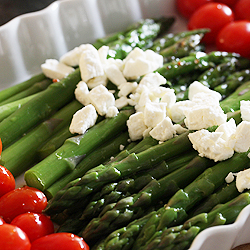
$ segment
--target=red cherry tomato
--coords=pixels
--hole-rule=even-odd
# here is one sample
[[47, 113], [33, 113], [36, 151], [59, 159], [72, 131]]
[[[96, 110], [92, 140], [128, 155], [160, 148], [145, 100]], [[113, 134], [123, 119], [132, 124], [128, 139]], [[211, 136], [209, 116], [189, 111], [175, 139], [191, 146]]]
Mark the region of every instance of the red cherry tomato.
[[230, 52], [235, 52], [240, 54], [245, 57], [250, 58], [250, 51], [249, 47], [250, 41], [250, 22], [248, 21], [236, 21], [229, 24], [222, 29], [219, 34], [217, 38], [217, 46], [218, 50]]
[[233, 7], [237, 2], [239, 0], [218, 0], [220, 1], [216, 1], [227, 5], [230, 7]]
[[0, 165], [0, 197], [9, 192], [15, 189], [15, 180], [12, 174], [8, 169], [3, 166]]
[[176, 0], [176, 6], [178, 11], [182, 16], [186, 18], [190, 18], [191, 16], [195, 11], [196, 10], [204, 4], [210, 2], [214, 0]]
[[203, 42], [210, 44], [215, 43], [216, 37], [220, 30], [227, 24], [233, 21], [234, 19], [234, 15], [231, 9], [227, 6], [223, 4], [217, 3], [207, 3], [202, 6], [197, 10], [194, 13], [191, 17], [188, 24], [188, 29], [190, 30], [202, 28], [209, 28], [210, 32], [205, 35], [203, 39]]
[[31, 246], [30, 242], [27, 236], [21, 229], [16, 226], [8, 224], [4, 224], [0, 226], [0, 242], [1, 250], [30, 250], [30, 246]]
[[43, 214], [31, 213], [23, 213], [25, 214], [21, 214], [14, 218], [11, 222], [12, 225], [15, 225], [22, 229], [27, 235], [31, 243], [32, 242], [41, 237], [49, 234], [54, 233], [54, 226], [52, 222], [49, 217]]
[[64, 250], [89, 250], [89, 247], [82, 238], [70, 233], [55, 233], [40, 238], [31, 243], [31, 250], [45, 250], [43, 249], [49, 250], [53, 250], [57, 249]]
[[235, 18], [235, 19], [240, 20], [246, 20], [250, 21], [250, 0], [239, 0], [236, 4], [234, 8]]
[[0, 197], [0, 214], [7, 223], [11, 222], [17, 215], [28, 212], [40, 213], [44, 210], [47, 205], [47, 199], [43, 192], [37, 189], [29, 187], [21, 187], [23, 188], [18, 188], [7, 193], [4, 196]]

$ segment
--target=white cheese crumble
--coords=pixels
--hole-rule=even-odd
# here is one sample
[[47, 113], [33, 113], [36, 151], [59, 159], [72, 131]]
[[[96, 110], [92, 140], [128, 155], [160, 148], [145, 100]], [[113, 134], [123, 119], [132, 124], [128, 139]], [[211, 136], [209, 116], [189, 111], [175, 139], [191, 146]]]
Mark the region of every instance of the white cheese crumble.
[[88, 95], [90, 102], [96, 109], [99, 115], [103, 116], [107, 114], [109, 108], [113, 106], [115, 106], [115, 98], [113, 94], [109, 92], [107, 88], [106, 87], [102, 85], [98, 85], [90, 91]]
[[41, 66], [42, 71], [46, 77], [53, 79], [57, 79], [61, 80], [74, 71], [74, 68], [71, 67], [64, 64], [60, 62], [55, 59], [47, 59]]
[[242, 100], [241, 102], [240, 100], [240, 105], [241, 117], [243, 121], [250, 121], [250, 101], [248, 100], [249, 101]]
[[98, 116], [95, 109], [93, 105], [89, 104], [76, 112], [73, 116], [69, 129], [72, 134], [76, 134], [74, 133], [80, 134], [84, 134], [86, 131], [88, 129], [94, 125], [95, 125], [96, 121]]

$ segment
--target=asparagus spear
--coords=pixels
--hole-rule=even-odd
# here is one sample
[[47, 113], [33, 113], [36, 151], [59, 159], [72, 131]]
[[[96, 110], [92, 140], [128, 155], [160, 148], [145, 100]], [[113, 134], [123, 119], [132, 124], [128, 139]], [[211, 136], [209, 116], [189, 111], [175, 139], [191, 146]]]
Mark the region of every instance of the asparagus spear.
[[[39, 122], [51, 115], [52, 112], [60, 108], [66, 104], [74, 98], [74, 92], [76, 85], [80, 80], [80, 73], [78, 68], [71, 74], [67, 77], [58, 82], [51, 84], [47, 89], [40, 93], [34, 98], [33, 98], [19, 109], [1, 122], [0, 125], [0, 133], [3, 146], [4, 149], [20, 137]], [[60, 98], [56, 98], [54, 97], [60, 94]]]
[[16, 142], [3, 151], [1, 155], [0, 163], [10, 170], [15, 177], [19, 175], [24, 171], [28, 169], [35, 161], [36, 152], [40, 145], [48, 139], [54, 133], [64, 126], [70, 124], [73, 114], [83, 106], [77, 101], [73, 101], [60, 110], [53, 116], [36, 127]]
[[203, 34], [195, 34], [183, 38], [181, 39], [171, 46], [163, 49], [159, 51], [159, 55], [160, 53], [164, 58], [164, 62], [166, 63], [171, 61], [175, 58], [181, 58], [187, 56], [189, 56], [190, 53], [195, 52], [196, 52], [197, 45], [199, 45], [203, 36]]
[[90, 169], [102, 163], [102, 162], [107, 160], [112, 156], [120, 151], [120, 147], [123, 146], [127, 146], [129, 137], [127, 132], [124, 132], [119, 135], [110, 141], [108, 141], [99, 147], [97, 152], [95, 151], [92, 152], [87, 156], [80, 162], [77, 165], [73, 170], [73, 171], [63, 177], [57, 181], [47, 189], [45, 190], [46, 196], [50, 199], [61, 189], [66, 186], [69, 182], [74, 180], [82, 176]]
[[216, 205], [220, 203], [224, 203], [236, 197], [239, 193], [236, 187], [236, 185], [235, 181], [231, 183], [223, 185], [218, 191], [212, 194], [204, 201], [199, 205], [195, 207], [191, 214], [194, 216], [195, 215], [197, 215], [201, 213], [208, 212]]
[[46, 78], [44, 74], [41, 73], [25, 81], [7, 88], [1, 91], [0, 92], [0, 102], [1, 102], [18, 93], [26, 89], [31, 86], [35, 83], [44, 80]]
[[198, 35], [202, 35], [206, 34], [209, 30], [205, 29], [195, 29], [197, 30], [183, 31], [176, 34], [170, 33], [169, 33], [164, 36], [159, 38], [154, 41], [154, 43], [150, 49], [155, 50], [153, 51], [159, 52], [165, 48], [169, 47], [173, 45], [177, 42], [183, 39], [183, 38], [198, 34]]
[[161, 144], [152, 147], [140, 153], [136, 154], [131, 154], [120, 162], [111, 163], [109, 167], [99, 172], [92, 172], [83, 176], [77, 184], [73, 186], [69, 185], [69, 188], [65, 187], [65, 189], [60, 190], [55, 196], [49, 203], [45, 211], [49, 214], [56, 212], [60, 212], [75, 203], [78, 199], [82, 199], [87, 196], [94, 192], [101, 189], [105, 184], [112, 182], [117, 181], [136, 172], [140, 170], [144, 170], [148, 169], [166, 159], [169, 157], [173, 157], [188, 150], [192, 148], [191, 144], [188, 138], [188, 133], [184, 133]]
[[116, 117], [103, 120], [91, 128], [83, 135], [76, 136], [71, 138], [67, 139], [63, 145], [53, 153], [30, 169], [25, 172], [25, 179], [26, 183], [30, 186], [35, 187], [43, 191], [53, 184], [53, 183], [64, 175], [71, 172], [82, 159], [93, 150], [98, 147], [107, 140], [111, 138], [126, 128], [126, 122], [128, 118], [132, 112], [132, 110], [128, 110], [124, 111], [121, 111]]
[[38, 94], [34, 94], [34, 95], [29, 96], [13, 102], [0, 106], [0, 122], [13, 113], [23, 105], [37, 95]]
[[214, 90], [220, 93], [221, 93], [222, 96], [227, 96], [232, 93], [243, 83], [250, 80], [250, 71], [249, 69], [245, 69], [245, 70], [238, 71], [228, 76], [225, 82], [215, 87]]
[[166, 229], [161, 234], [157, 236], [152, 238], [146, 245], [148, 246], [143, 249], [151, 250], [152, 249], [188, 249], [192, 243], [194, 239], [200, 232], [209, 227], [233, 223], [243, 208], [250, 204], [250, 195], [248, 191], [239, 195], [235, 198], [222, 205], [215, 207], [211, 212], [207, 213], [202, 213], [195, 216], [188, 220], [182, 225]]
[[2, 105], [24, 98], [37, 93], [41, 91], [46, 89], [52, 82], [52, 80], [47, 78], [39, 82], [34, 83], [32, 86], [16, 94], [5, 100], [0, 103], [0, 105]]
[[[164, 17], [160, 18], [150, 19], [145, 19], [138, 22], [134, 24], [126, 31], [121, 35], [120, 33], [117, 37], [118, 39], [112, 41], [108, 42], [109, 50], [109, 57], [118, 58], [125, 58], [128, 54], [133, 48], [138, 47], [142, 49], [146, 49], [152, 46], [154, 39], [159, 36], [167, 32], [174, 22], [176, 20], [172, 17]], [[104, 44], [98, 40], [98, 44], [96, 43], [94, 44], [97, 48]]]
[[202, 74], [197, 80], [204, 84], [206, 86], [212, 89], [213, 89], [220, 84], [224, 82], [229, 75], [241, 69], [243, 69], [249, 66], [249, 60], [244, 58], [231, 58], [231, 59], [216, 66], [216, 67], [209, 69]]
[[220, 105], [224, 112], [227, 113], [235, 111], [240, 110], [240, 101], [243, 100], [249, 100], [250, 98], [250, 81], [247, 81], [239, 87], [229, 96], [220, 102]]

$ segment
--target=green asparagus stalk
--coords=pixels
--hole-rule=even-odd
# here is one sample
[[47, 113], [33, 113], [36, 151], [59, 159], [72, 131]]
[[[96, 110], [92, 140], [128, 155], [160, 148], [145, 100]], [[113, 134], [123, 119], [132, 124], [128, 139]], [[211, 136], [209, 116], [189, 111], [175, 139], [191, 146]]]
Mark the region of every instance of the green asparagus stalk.
[[46, 78], [44, 74], [41, 73], [25, 81], [12, 86], [5, 89], [1, 91], [0, 92], [0, 102], [1, 102], [20, 92], [28, 88], [37, 82], [44, 80]]
[[[50, 116], [52, 112], [60, 108], [69, 102], [74, 99], [74, 92], [76, 85], [80, 80], [80, 74], [79, 69], [77, 69], [67, 77], [58, 82], [51, 84], [47, 89], [40, 93], [34, 98], [33, 98], [19, 109], [1, 122], [0, 125], [0, 135], [4, 149], [8, 147], [12, 143], [19, 138], [30, 129], [46, 118]], [[55, 98], [59, 94], [61, 98]]]
[[65, 126], [70, 124], [73, 114], [83, 106], [77, 101], [74, 101], [69, 104], [60, 110], [54, 115], [49, 119], [45, 121], [36, 127], [24, 136], [19, 140], [14, 143], [2, 152], [1, 156], [0, 163], [10, 170], [15, 177], [19, 175], [29, 168], [35, 161], [36, 156], [36, 152], [40, 145], [44, 143], [47, 139], [61, 128]]
[[50, 137], [49, 141], [48, 141], [38, 149], [37, 154], [37, 156], [40, 162], [42, 160], [51, 154], [61, 146], [62, 146], [65, 140], [73, 136], [74, 136], [69, 130], [69, 126], [65, 126], [56, 133], [51, 137]]
[[29, 96], [32, 95], [33, 95], [41, 91], [46, 89], [52, 82], [52, 80], [47, 78], [39, 82], [37, 82], [30, 87], [14, 95], [0, 103], [0, 105], [3, 105], [11, 102], [16, 101]]
[[110, 167], [106, 168], [102, 171], [98, 172], [92, 172], [83, 176], [77, 184], [73, 186], [69, 185], [69, 188], [65, 187], [65, 189], [60, 190], [49, 203], [45, 211], [49, 214], [56, 212], [60, 212], [69, 207], [73, 204], [79, 199], [83, 199], [87, 196], [101, 189], [104, 185], [108, 183], [117, 181], [130, 175], [141, 170], [147, 170], [161, 162], [169, 157], [173, 157], [188, 150], [192, 148], [191, 144], [188, 138], [188, 133], [184, 133], [161, 144], [156, 145], [140, 153], [136, 154], [131, 154], [120, 162], [115, 162], [110, 164]]
[[82, 235], [85, 240], [89, 242], [108, 234], [122, 226], [124, 226], [133, 220], [146, 213], [147, 209], [154, 204], [166, 199], [172, 195], [180, 188], [184, 187], [191, 182], [200, 174], [207, 168], [215, 164], [214, 162], [208, 159], [197, 156], [189, 163], [183, 167], [158, 180], [153, 180], [144, 188], [137, 194], [123, 199], [118, 201], [112, 210], [108, 211], [100, 216], [92, 220], [83, 231]]
[[204, 71], [216, 65], [229, 60], [233, 58], [239, 58], [238, 54], [234, 54], [225, 52], [214, 51], [216, 52], [211, 52], [207, 54], [202, 52], [198, 52], [188, 56], [175, 61], [164, 64], [163, 67], [159, 68], [157, 72], [164, 76], [167, 80], [174, 78], [183, 74], [186, 74], [196, 70]]
[[[176, 20], [172, 17], [161, 17], [163, 18], [150, 19], [146, 19], [142, 20], [128, 28], [128, 31], [121, 35], [119, 34], [116, 40], [112, 41], [105, 45], [109, 45], [109, 57], [118, 58], [125, 58], [128, 54], [133, 48], [138, 47], [142, 49], [146, 49], [152, 46], [153, 41], [156, 37], [160, 36], [168, 31], [174, 22]], [[99, 39], [98, 43], [93, 44], [98, 47], [102, 44]]]
[[184, 38], [187, 37], [194, 35], [202, 35], [206, 34], [209, 30], [205, 29], [198, 29], [194, 30], [188, 31], [183, 31], [176, 34], [170, 33], [166, 34], [166, 35], [155, 40], [153, 45], [150, 49], [155, 50], [153, 51], [159, 52], [164, 49], [173, 45]]
[[220, 93], [223, 97], [226, 96], [227, 96], [235, 91], [239, 86], [245, 82], [250, 80], [250, 71], [249, 69], [245, 69], [245, 70], [238, 71], [228, 76], [225, 82], [215, 87], [214, 90]]
[[235, 92], [234, 92], [226, 98], [220, 102], [220, 105], [224, 112], [226, 113], [233, 112], [239, 110], [240, 110], [240, 101], [243, 100], [250, 100], [250, 81], [247, 81], [235, 90]]
[[248, 59], [242, 58], [231, 58], [231, 60], [229, 60], [220, 64], [213, 68], [209, 69], [202, 74], [197, 80], [204, 84], [206, 86], [212, 89], [213, 89], [220, 84], [224, 82], [225, 82], [226, 78], [231, 74], [241, 69], [243, 69], [250, 66], [249, 65], [250, 61]]
[[99, 147], [97, 152], [95, 151], [92, 152], [87, 156], [80, 162], [77, 165], [73, 170], [73, 171], [63, 177], [57, 181], [47, 189], [45, 191], [46, 196], [50, 199], [61, 189], [65, 187], [69, 182], [74, 180], [82, 176], [90, 169], [100, 164], [119, 152], [121, 146], [127, 146], [129, 137], [127, 132], [124, 132], [119, 135], [110, 141], [108, 141]]
[[195, 34], [197, 35], [192, 35], [185, 37], [181, 39], [171, 46], [163, 49], [159, 51], [159, 55], [160, 53], [164, 58], [164, 62], [166, 63], [171, 61], [175, 58], [180, 58], [191, 55], [190, 54], [190, 53], [195, 52], [197, 47], [200, 43], [203, 36], [203, 34]]
[[6, 118], [13, 113], [23, 105], [29, 101], [30, 100], [38, 94], [35, 94], [24, 98], [7, 104], [0, 106], [0, 122]]
[[25, 173], [25, 180], [28, 185], [39, 189], [43, 191], [53, 184], [53, 183], [66, 174], [71, 172], [82, 159], [88, 154], [98, 147], [103, 143], [125, 129], [126, 129], [126, 121], [132, 112], [132, 108], [131, 110], [122, 111], [115, 117], [106, 119], [100, 122], [88, 130], [85, 134], [77, 136], [67, 139], [63, 145], [53, 153], [30, 169]]
[[236, 187], [236, 182], [231, 182], [233, 183], [223, 185], [219, 190], [211, 195], [203, 202], [199, 205], [195, 207], [193, 212], [188, 214], [192, 214], [193, 216], [197, 215], [201, 213], [209, 212], [214, 206], [221, 203], [225, 203], [239, 195], [239, 193]]
[[207, 228], [214, 226], [228, 224], [233, 223], [243, 208], [250, 204], [250, 195], [248, 191], [239, 195], [235, 198], [222, 205], [215, 207], [211, 212], [207, 213], [202, 213], [195, 216], [188, 220], [182, 225], [166, 229], [158, 236], [151, 239], [150, 242], [147, 242], [147, 247], [143, 249], [149, 250], [158, 249], [188, 249], [192, 243], [195, 237], [202, 231]]

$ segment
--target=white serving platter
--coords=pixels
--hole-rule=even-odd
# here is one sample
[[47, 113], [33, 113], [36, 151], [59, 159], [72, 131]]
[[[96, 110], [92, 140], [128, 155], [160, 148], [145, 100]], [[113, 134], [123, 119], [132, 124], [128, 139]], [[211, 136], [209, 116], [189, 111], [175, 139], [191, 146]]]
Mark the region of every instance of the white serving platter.
[[[93, 42], [98, 38], [111, 33], [122, 30], [134, 22], [142, 18], [163, 16], [176, 16], [176, 21], [170, 31], [175, 32], [186, 30], [186, 20], [180, 17], [176, 12], [174, 0], [58, 0], [43, 10], [19, 16], [0, 27], [0, 90], [28, 79], [32, 76], [41, 72], [40, 65], [47, 59], [51, 58], [58, 59], [66, 52], [83, 43], [89, 43]], [[240, 214], [234, 224], [223, 226], [219, 226], [204, 230], [195, 239], [190, 250], [229, 250], [241, 244], [250, 242], [250, 206], [247, 206]], [[24, 183], [22, 176], [17, 179], [17, 186]]]

